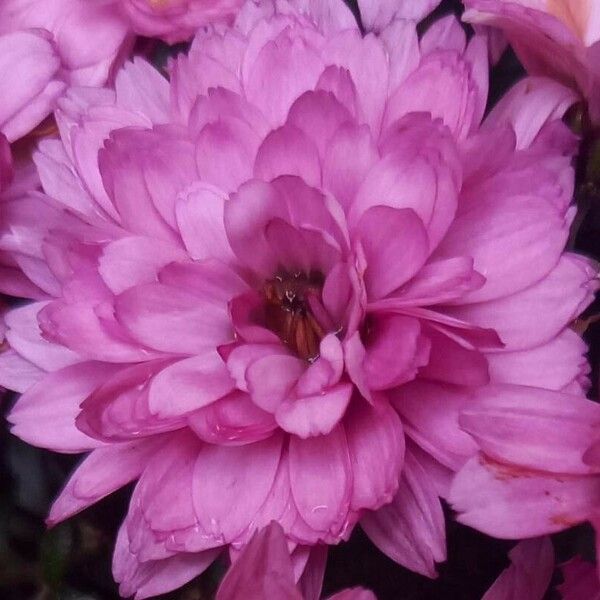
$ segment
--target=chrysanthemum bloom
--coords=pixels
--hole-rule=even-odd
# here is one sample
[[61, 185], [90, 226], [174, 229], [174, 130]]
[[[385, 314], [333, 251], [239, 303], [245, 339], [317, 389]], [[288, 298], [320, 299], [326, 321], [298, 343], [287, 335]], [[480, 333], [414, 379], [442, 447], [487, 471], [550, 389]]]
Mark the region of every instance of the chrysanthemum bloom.
[[550, 583], [554, 568], [554, 554], [552, 544], [548, 537], [541, 537], [523, 541], [517, 544], [509, 553], [511, 563], [501, 574], [483, 597], [482, 600], [543, 600]]
[[6, 318], [11, 365], [19, 360], [32, 385], [12, 386], [24, 393], [10, 415], [14, 433], [30, 443], [64, 452], [91, 451], [52, 508], [50, 524], [62, 520], [130, 481], [139, 479], [117, 541], [113, 568], [123, 594], [142, 598], [177, 586], [203, 570], [225, 547], [241, 548], [257, 529], [278, 521], [289, 539], [297, 577], [307, 560], [312, 574], [325, 557], [321, 546], [345, 539], [358, 521], [381, 550], [405, 566], [432, 577], [445, 554], [443, 515], [438, 495], [447, 493], [450, 476], [477, 451], [477, 443], [458, 426], [458, 413], [493, 383], [581, 392], [586, 383], [585, 345], [566, 325], [591, 299], [596, 274], [586, 259], [563, 252], [572, 213], [574, 139], [559, 118], [574, 99], [572, 92], [549, 80], [529, 78], [514, 88], [481, 125], [487, 97], [487, 47], [477, 36], [467, 44], [461, 27], [451, 18], [436, 23], [419, 42], [413, 23], [395, 20], [378, 35], [362, 37], [344, 4], [315, 2], [316, 12], [300, 11], [288, 3], [247, 3], [232, 30], [202, 32], [188, 53], [171, 64], [170, 83], [140, 59], [119, 72], [114, 90], [73, 89], [56, 114], [61, 139], [43, 141], [35, 158], [45, 193], [5, 205], [0, 247], [11, 253], [45, 299], [13, 310]]
[[[302, 600], [307, 596], [318, 597], [319, 591], [310, 589], [300, 590], [295, 582], [293, 566], [284, 532], [280, 525], [273, 522], [261, 531], [254, 534], [224, 578], [216, 595], [216, 600], [269, 600], [277, 598], [279, 600]], [[372, 592], [358, 587], [341, 591], [331, 596], [328, 600], [377, 600]]]
[[105, 84], [113, 71], [130, 53], [136, 34], [162, 38], [171, 43], [190, 39], [200, 26], [234, 16], [242, 0], [1, 0], [0, 9], [0, 130], [12, 141], [28, 133], [53, 110], [57, 99], [68, 85], [101, 86]]
[[600, 123], [600, 4], [595, 0], [463, 0], [467, 9], [463, 16], [466, 21], [498, 27], [502, 29], [528, 71], [533, 74], [551, 76], [579, 91], [588, 101], [592, 118]]

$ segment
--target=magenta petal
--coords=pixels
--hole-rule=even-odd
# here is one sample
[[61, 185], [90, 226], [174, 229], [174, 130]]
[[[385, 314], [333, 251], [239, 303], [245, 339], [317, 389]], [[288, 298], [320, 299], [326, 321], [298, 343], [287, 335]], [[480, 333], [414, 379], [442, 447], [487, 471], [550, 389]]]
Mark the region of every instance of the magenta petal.
[[321, 168], [317, 148], [312, 140], [300, 129], [294, 125], [289, 123], [271, 132], [264, 140], [258, 150], [254, 167], [254, 174], [257, 178], [269, 181], [281, 175], [296, 175], [302, 178], [309, 185], [318, 186], [321, 179]]
[[371, 319], [371, 326], [365, 342], [366, 346], [366, 353], [363, 365], [367, 383], [371, 390], [382, 390], [397, 386], [414, 379], [419, 368], [427, 364], [429, 358], [430, 344], [427, 338], [421, 335], [421, 326], [417, 319], [400, 315], [372, 314]]
[[429, 253], [429, 240], [422, 222], [412, 209], [397, 209], [381, 206], [376, 206], [367, 210], [361, 218], [357, 226], [356, 235], [364, 250], [367, 263], [367, 270], [365, 274], [365, 282], [370, 300], [376, 300], [389, 294], [406, 282], [422, 267]]
[[419, 371], [420, 377], [460, 385], [478, 386], [487, 384], [490, 380], [488, 365], [486, 357], [482, 352], [466, 348], [447, 335], [432, 328], [426, 328], [425, 333], [431, 344], [428, 363]]
[[582, 460], [586, 449], [594, 442], [600, 431], [600, 405], [580, 397], [542, 389], [523, 386], [498, 385], [481, 388], [474, 393], [472, 404], [464, 407], [459, 419], [462, 428], [474, 437], [482, 451], [497, 461], [555, 473], [586, 474], [593, 470]]
[[131, 236], [119, 239], [105, 246], [99, 259], [99, 272], [105, 282], [114, 294], [118, 294], [133, 286], [154, 281], [159, 270], [170, 262], [185, 259], [186, 255], [180, 248], [172, 244], [155, 239], [139, 236], [135, 237]]
[[204, 182], [196, 182], [179, 195], [175, 207], [177, 225], [190, 256], [194, 259], [212, 258], [227, 261], [233, 259], [233, 253], [230, 248], [226, 235], [224, 223], [224, 208], [226, 196], [222, 191]]
[[264, 411], [255, 405], [247, 394], [240, 392], [235, 392], [189, 415], [187, 419], [189, 425], [199, 438], [209, 443], [228, 445], [246, 444], [261, 440], [269, 436], [277, 427], [277, 423], [271, 414]]
[[276, 422], [286, 431], [304, 438], [312, 436], [323, 435], [330, 433], [343, 417], [353, 391], [353, 384], [340, 384], [313, 396], [286, 399], [280, 404], [275, 413]]
[[183, 585], [206, 570], [218, 555], [219, 550], [211, 550], [199, 553], [181, 553], [161, 560], [139, 561], [129, 548], [126, 523], [119, 530], [113, 558], [113, 575], [119, 584], [119, 590], [122, 596], [127, 597], [135, 594], [135, 600], [143, 600], [147, 598], [168, 592]]
[[199, 353], [224, 342], [232, 338], [226, 303], [204, 302], [193, 295], [172, 287], [156, 283], [137, 286], [118, 296], [115, 301], [115, 309], [117, 320], [141, 343], [163, 351], [186, 354]]
[[70, 366], [49, 374], [20, 397], [7, 419], [13, 424], [12, 433], [31, 444], [64, 452], [82, 452], [98, 447], [101, 443], [85, 434], [76, 427], [75, 420], [80, 411], [80, 403], [119, 368], [106, 363], [84, 362]]
[[489, 353], [486, 356], [489, 366], [491, 380], [495, 383], [511, 383], [556, 390], [560, 390], [582, 375], [587, 374], [589, 368], [585, 355], [588, 349], [581, 336], [571, 329], [566, 329], [549, 342], [538, 347], [521, 351]]
[[374, 510], [391, 501], [398, 488], [399, 476], [404, 460], [405, 441], [401, 422], [396, 413], [387, 402], [381, 402], [372, 406], [362, 400], [358, 400], [349, 412], [345, 422], [353, 474], [353, 490], [351, 504], [353, 510], [367, 509]]
[[196, 484], [193, 489], [193, 501], [198, 520], [205, 530], [226, 543], [233, 540], [253, 523], [257, 511], [263, 503], [272, 487], [279, 462], [282, 448], [282, 436], [274, 435], [265, 440], [242, 446], [224, 446], [204, 445], [199, 452], [195, 467]]
[[302, 596], [295, 584], [291, 560], [283, 530], [279, 524], [272, 522], [269, 526], [254, 535], [252, 539], [245, 547], [222, 581], [216, 596], [216, 600], [246, 600], [250, 598], [269, 598], [285, 600], [302, 600]]
[[516, 538], [533, 537], [560, 531], [586, 520], [597, 507], [597, 499], [600, 492], [600, 476], [583, 477], [579, 476], [538, 472], [493, 462], [482, 457], [475, 456], [467, 462], [455, 477], [450, 492], [449, 501], [458, 513], [457, 520], [497, 538]]
[[319, 532], [336, 534], [341, 530], [345, 521], [350, 499], [352, 482], [351, 475], [351, 467], [347, 439], [343, 428], [339, 426], [327, 435], [303, 439], [291, 436], [289, 448], [289, 464], [290, 482], [294, 500], [300, 515], [308, 525]]
[[248, 391], [256, 405], [269, 412], [275, 412], [278, 406], [287, 398], [298, 379], [305, 369], [305, 362], [291, 355], [271, 354], [252, 363], [247, 369], [246, 376]]
[[150, 411], [160, 417], [175, 417], [191, 412], [215, 401], [234, 389], [234, 381], [230, 376], [226, 365], [216, 351], [185, 359], [162, 370], [153, 380], [149, 391], [148, 406]]
[[477, 446], [472, 438], [460, 428], [458, 419], [461, 410], [468, 406], [471, 401], [469, 389], [417, 380], [388, 393], [393, 405], [400, 415], [406, 434], [424, 450], [445, 466], [455, 471], [477, 450]]
[[328, 550], [327, 546], [320, 545], [310, 547], [308, 559], [298, 582], [304, 600], [320, 600], [327, 559]]
[[427, 473], [411, 454], [407, 453], [398, 491], [391, 503], [374, 512], [367, 512], [361, 520], [361, 526], [376, 546], [396, 562], [414, 571], [430, 577], [436, 577], [435, 563], [446, 559], [445, 538], [445, 524], [441, 503]]
[[48, 525], [54, 525], [77, 513], [138, 477], [146, 466], [147, 462], [156, 452], [160, 452], [160, 446], [166, 441], [159, 437], [100, 448], [92, 451], [77, 468], [60, 494], [51, 507], [47, 521]]
[[551, 540], [547, 537], [521, 541], [508, 553], [512, 564], [505, 569], [483, 596], [482, 600], [507, 600], [521, 598], [526, 598], [532, 600], [540, 600], [544, 598], [552, 577], [554, 569], [554, 553]]

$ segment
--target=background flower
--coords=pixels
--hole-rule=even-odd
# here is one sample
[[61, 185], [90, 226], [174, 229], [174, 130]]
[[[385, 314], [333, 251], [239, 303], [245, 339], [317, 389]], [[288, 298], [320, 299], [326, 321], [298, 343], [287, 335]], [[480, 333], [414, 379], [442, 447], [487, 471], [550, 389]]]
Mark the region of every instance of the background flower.
[[528, 71], [534, 74], [549, 75], [568, 85], [577, 88], [589, 102], [591, 116], [596, 122], [600, 117], [600, 10], [598, 3], [592, 0], [566, 0], [558, 2], [550, 0], [535, 1], [527, 0], [465, 0], [466, 11], [464, 17], [467, 22], [490, 25], [502, 29]]

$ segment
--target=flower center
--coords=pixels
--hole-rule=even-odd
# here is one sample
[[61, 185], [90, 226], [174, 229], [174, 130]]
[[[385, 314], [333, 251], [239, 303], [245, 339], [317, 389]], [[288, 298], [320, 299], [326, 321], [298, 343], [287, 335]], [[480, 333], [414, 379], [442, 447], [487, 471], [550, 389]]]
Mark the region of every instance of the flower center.
[[282, 272], [265, 282], [263, 292], [266, 302], [266, 326], [278, 335], [282, 342], [286, 345], [301, 358], [312, 362], [319, 357], [319, 343], [327, 333], [326, 313], [321, 302], [321, 292], [324, 280], [322, 273], [312, 272], [307, 275], [301, 272], [293, 273]]

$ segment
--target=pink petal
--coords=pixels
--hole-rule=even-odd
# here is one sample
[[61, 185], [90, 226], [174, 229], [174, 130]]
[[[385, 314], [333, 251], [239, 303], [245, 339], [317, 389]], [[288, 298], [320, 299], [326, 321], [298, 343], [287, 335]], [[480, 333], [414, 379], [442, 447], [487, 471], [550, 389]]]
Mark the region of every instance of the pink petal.
[[280, 175], [296, 175], [302, 178], [308, 185], [319, 186], [321, 179], [321, 169], [317, 147], [314, 143], [303, 131], [293, 124], [287, 123], [283, 126], [270, 132], [264, 140], [258, 150], [254, 167], [254, 174], [257, 178], [269, 181]]
[[458, 472], [451, 487], [449, 499], [453, 507], [458, 513], [457, 520], [495, 537], [506, 538], [516, 538], [533, 537], [560, 531], [586, 520], [595, 509], [600, 488], [600, 478], [596, 476], [583, 476], [543, 473], [501, 464], [475, 456]]
[[359, 188], [371, 167], [379, 160], [379, 154], [368, 127], [346, 124], [337, 130], [326, 148], [323, 160], [323, 184], [334, 196], [346, 210], [351, 205]]
[[175, 209], [177, 224], [186, 248], [193, 259], [214, 258], [229, 262], [233, 257], [225, 232], [224, 221], [224, 212], [225, 194], [220, 190], [204, 182], [196, 182], [186, 189], [177, 199]]
[[247, 291], [248, 287], [245, 281], [232, 269], [218, 260], [208, 259], [206, 260], [181, 263], [172, 263], [161, 269], [158, 278], [161, 283], [192, 293], [202, 299], [212, 299], [226, 303], [236, 296]]
[[298, 583], [302, 593], [303, 600], [319, 600], [321, 593], [325, 571], [328, 551], [326, 546], [314, 546], [310, 548], [308, 560]]
[[422, 19], [435, 9], [441, 0], [359, 0], [358, 4], [360, 11], [362, 22], [367, 31], [380, 31], [395, 18], [418, 21]]
[[211, 550], [199, 553], [181, 553], [165, 559], [139, 562], [136, 556], [130, 552], [126, 527], [125, 523], [119, 530], [113, 558], [113, 574], [119, 585], [119, 590], [122, 596], [126, 597], [135, 595], [135, 600], [141, 600], [173, 590], [183, 585], [202, 573], [217, 557], [219, 550]]
[[431, 344], [428, 363], [419, 370], [420, 377], [460, 385], [480, 386], [489, 383], [490, 379], [487, 358], [482, 352], [466, 348], [450, 337], [432, 328], [426, 328], [423, 333], [429, 340]]
[[[60, 65], [60, 58], [48, 32], [41, 30], [30, 30], [28, 31], [14, 31], [0, 36], [0, 69], [3, 101], [0, 116], [0, 129], [11, 142], [28, 133], [50, 113], [58, 96], [64, 91], [65, 85], [60, 79], [59, 73]], [[19, 65], [19, 69], [14, 68], [15, 63]], [[26, 71], [27, 77], [21, 77]]]
[[296, 127], [306, 135], [318, 147], [318, 155], [322, 158], [330, 141], [339, 128], [346, 123], [353, 123], [354, 119], [346, 107], [337, 99], [333, 93], [319, 90], [304, 93], [294, 102], [288, 114], [287, 124]]
[[209, 404], [228, 394], [234, 387], [234, 382], [231, 378], [225, 364], [216, 351], [211, 352], [180, 361], [162, 370], [153, 380], [149, 391], [148, 406], [150, 411], [157, 416], [163, 418], [175, 417], [184, 415]]
[[351, 408], [345, 422], [353, 476], [353, 488], [351, 507], [354, 511], [366, 508], [374, 510], [391, 501], [398, 488], [399, 476], [404, 460], [404, 435], [401, 423], [395, 411], [385, 401], [372, 406], [359, 399]]
[[119, 239], [106, 245], [99, 260], [99, 271], [106, 284], [114, 293], [118, 294], [135, 285], [156, 281], [157, 272], [167, 264], [173, 261], [185, 258], [185, 253], [178, 247], [163, 241], [139, 236]]
[[0, 386], [21, 393], [25, 392], [33, 385], [37, 383], [46, 375], [45, 371], [40, 369], [32, 363], [23, 358], [11, 348], [0, 353]]
[[115, 300], [115, 313], [118, 320], [136, 340], [145, 345], [164, 351], [186, 354], [199, 353], [232, 339], [226, 305], [199, 300], [196, 296], [175, 288], [157, 283], [151, 283], [132, 288], [119, 295]]
[[361, 588], [350, 588], [337, 593], [329, 597], [329, 600], [378, 600], [372, 591]]
[[189, 415], [187, 419], [189, 425], [199, 438], [209, 443], [225, 445], [247, 444], [267, 438], [277, 428], [277, 424], [272, 415], [259, 408], [253, 403], [248, 395], [242, 392], [234, 392]]
[[600, 405], [583, 398], [546, 390], [521, 386], [498, 385], [484, 387], [474, 392], [473, 402], [464, 408], [459, 419], [461, 427], [474, 437], [482, 451], [495, 460], [524, 467], [557, 473], [586, 474], [592, 470], [583, 461], [583, 455], [589, 445], [593, 443], [600, 430]]
[[[375, 300], [388, 295], [412, 277], [423, 265], [429, 253], [429, 240], [422, 222], [412, 209], [397, 209], [380, 205], [367, 210], [361, 218], [357, 226], [356, 234], [364, 250], [367, 263], [367, 270], [365, 274], [365, 282], [370, 300]], [[397, 260], [401, 255], [403, 260]]]
[[300, 515], [308, 526], [320, 532], [330, 532], [335, 535], [340, 531], [345, 522], [351, 494], [352, 481], [350, 460], [347, 440], [343, 428], [339, 426], [327, 435], [303, 439], [292, 436], [289, 443], [289, 468], [291, 488], [295, 504]]
[[419, 320], [401, 315], [392, 315], [378, 314], [371, 317], [371, 325], [365, 341], [366, 351], [363, 367], [367, 384], [371, 390], [380, 390], [395, 387], [414, 379], [419, 368], [427, 364], [429, 357], [430, 345], [428, 339], [422, 335]]
[[131, 365], [120, 370], [96, 388], [81, 404], [81, 411], [77, 417], [76, 424], [80, 430], [91, 436], [104, 441], [127, 441], [140, 437], [178, 429], [184, 425], [184, 421], [176, 417], [158, 417], [150, 412], [148, 397], [153, 377], [170, 364], [166, 361], [149, 361]]
[[580, 336], [570, 329], [566, 329], [547, 343], [532, 349], [514, 352], [508, 352], [488, 353], [486, 356], [489, 366], [491, 380], [496, 383], [512, 383], [555, 390], [559, 390], [570, 383], [581, 375], [587, 373], [587, 361], [585, 357], [587, 346]]
[[416, 572], [431, 577], [436, 577], [435, 562], [440, 562], [446, 559], [445, 538], [445, 524], [441, 503], [427, 473], [411, 454], [407, 453], [398, 490], [392, 502], [375, 512], [367, 512], [361, 520], [361, 526], [376, 546], [396, 562]]
[[281, 598], [281, 600], [302, 600], [302, 596], [295, 584], [291, 561], [285, 536], [279, 524], [272, 522], [269, 526], [254, 535], [252, 539], [245, 547], [236, 561], [231, 567], [222, 581], [217, 592], [216, 600], [243, 600], [249, 598]]
[[472, 258], [466, 257], [455, 257], [426, 263], [420, 270], [398, 293], [401, 303], [407, 305], [424, 306], [442, 303], [459, 298], [469, 291], [478, 289], [485, 281], [484, 277], [474, 271]]
[[471, 401], [469, 389], [416, 380], [403, 386], [396, 391], [389, 393], [393, 405], [400, 415], [406, 434], [422, 448], [445, 466], [455, 470], [477, 451], [477, 446], [471, 437], [460, 428], [458, 418], [460, 413]]
[[[503, 196], [491, 194], [489, 201], [484, 200], [456, 218], [437, 251], [436, 257], [473, 256], [475, 270], [485, 275], [486, 281], [482, 287], [466, 295], [460, 302], [476, 302], [499, 298], [523, 289], [541, 279], [557, 264], [565, 245], [568, 233], [568, 223], [540, 193], [537, 197], [508, 196], [505, 191]], [[506, 254], [506, 248], [520, 249]], [[517, 221], [520, 227], [513, 227]]]
[[118, 444], [96, 449], [81, 462], [52, 506], [46, 522], [50, 525], [54, 525], [72, 516], [116, 490], [139, 477], [146, 466], [147, 462], [156, 452], [160, 452], [160, 446], [165, 441], [159, 437], [122, 444]]
[[573, 91], [548, 78], [540, 77], [528, 77], [515, 84], [496, 105], [485, 121], [484, 127], [494, 127], [507, 123], [511, 125], [517, 137], [517, 149], [528, 148], [546, 123], [562, 117], [564, 113], [576, 100], [576, 96]]
[[512, 564], [505, 569], [483, 596], [482, 600], [510, 600], [520, 598], [527, 598], [533, 600], [543, 600], [550, 583], [554, 568], [554, 553], [551, 540], [547, 537], [522, 541], [508, 553]]
[[[540, 282], [522, 291], [498, 300], [448, 309], [445, 313], [476, 325], [495, 329], [509, 350], [518, 350], [534, 347], [547, 342], [556, 335], [589, 304], [593, 296], [595, 270], [585, 258], [569, 254], [563, 254], [556, 267]], [[544, 315], [543, 319], [538, 318], [540, 314]]]
[[198, 135], [196, 142], [196, 159], [198, 171], [203, 180], [218, 187], [228, 193], [235, 191], [243, 182], [252, 177], [252, 167], [260, 142], [259, 136], [249, 125], [238, 119], [230, 119], [224, 118], [205, 125]]
[[249, 392], [254, 403], [261, 408], [269, 412], [275, 412], [283, 401], [287, 398], [298, 379], [305, 369], [305, 362], [293, 356], [278, 354], [271, 354], [252, 363], [246, 371], [246, 378]]
[[273, 484], [282, 449], [282, 436], [274, 435], [265, 440], [242, 446], [222, 446], [204, 445], [199, 452], [195, 467], [195, 479], [198, 483], [193, 489], [193, 502], [198, 519], [203, 528], [213, 536], [222, 538], [224, 542], [229, 542], [236, 538], [245, 528], [252, 524], [256, 513], [265, 500]]
[[103, 381], [118, 369], [114, 366], [106, 363], [84, 362], [61, 369], [48, 375], [22, 395], [7, 418], [13, 424], [12, 433], [31, 444], [52, 449], [61, 452], [82, 452], [103, 445], [99, 442], [86, 435], [76, 427], [75, 420], [80, 411], [80, 405], [86, 397], [96, 389]]
[[116, 101], [120, 107], [135, 112], [140, 112], [147, 116], [153, 124], [169, 123], [170, 117], [169, 88], [168, 82], [155, 67], [139, 57], [135, 57], [132, 61], [127, 63], [119, 70], [115, 80]]
[[339, 384], [314, 396], [286, 399], [280, 404], [275, 413], [276, 422], [286, 431], [304, 438], [312, 436], [325, 435], [330, 433], [343, 417], [350, 400], [354, 387], [350, 384]]

